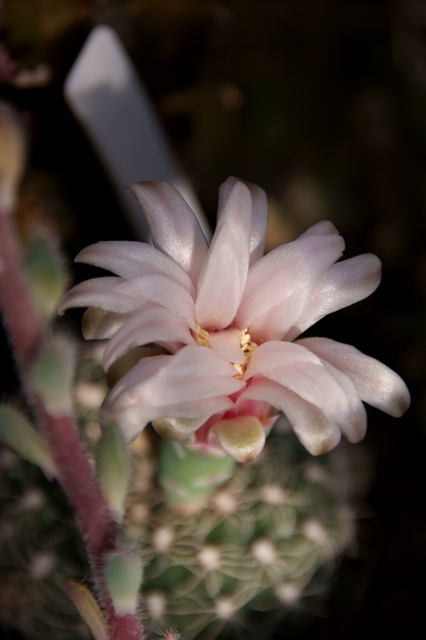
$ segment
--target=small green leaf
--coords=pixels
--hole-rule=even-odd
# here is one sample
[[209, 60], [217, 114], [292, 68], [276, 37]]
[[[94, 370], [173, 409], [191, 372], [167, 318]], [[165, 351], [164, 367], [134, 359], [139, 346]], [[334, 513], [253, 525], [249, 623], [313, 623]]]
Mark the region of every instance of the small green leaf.
[[121, 616], [136, 613], [138, 595], [143, 575], [143, 570], [142, 561], [140, 555], [134, 552], [126, 550], [109, 555], [105, 568], [105, 582], [117, 613]]
[[61, 254], [53, 241], [46, 238], [40, 238], [31, 246], [25, 258], [25, 266], [28, 282], [32, 295], [35, 306], [40, 317], [45, 323], [49, 322], [56, 313], [59, 302], [66, 289], [68, 281]]
[[58, 475], [56, 467], [53, 461], [49, 450], [47, 444], [35, 429], [21, 413], [12, 407], [5, 405], [0, 405], [0, 440], [16, 453], [24, 459], [39, 466], [49, 479]]
[[66, 415], [72, 413], [73, 397], [73, 384], [75, 365], [75, 346], [67, 337], [57, 335], [52, 337], [42, 349], [35, 362], [31, 373], [30, 382], [33, 389], [43, 400], [49, 413], [55, 416]]
[[109, 423], [105, 429], [99, 444], [96, 461], [96, 468], [99, 481], [108, 502], [112, 510], [118, 521], [122, 519], [130, 472], [130, 462], [127, 448], [121, 433], [118, 428], [114, 423]]

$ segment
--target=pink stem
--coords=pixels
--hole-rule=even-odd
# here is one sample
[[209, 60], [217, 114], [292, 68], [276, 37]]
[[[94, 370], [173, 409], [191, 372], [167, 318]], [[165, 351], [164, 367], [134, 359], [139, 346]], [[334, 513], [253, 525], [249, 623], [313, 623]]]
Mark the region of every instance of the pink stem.
[[33, 360], [43, 341], [43, 331], [28, 290], [26, 279], [21, 264], [20, 254], [15, 237], [11, 217], [0, 212], [0, 299], [2, 303], [3, 321], [9, 336], [20, 373], [26, 373], [29, 364]]
[[112, 605], [106, 609], [108, 626], [109, 627], [111, 640], [140, 640], [145, 638], [141, 630], [141, 626], [136, 616], [131, 614], [128, 614], [122, 617], [117, 615]]
[[[108, 621], [110, 640], [143, 640], [144, 636], [142, 628], [136, 615], [118, 616], [105, 586], [103, 576], [104, 554], [117, 548], [118, 526], [99, 486], [81, 444], [76, 424], [72, 416], [62, 416], [58, 417], [50, 415], [41, 399], [26, 389], [43, 427], [55, 464], [59, 470], [61, 483], [77, 516], [85, 541], [89, 558], [94, 569], [94, 575]], [[44, 340], [44, 333], [32, 301], [21, 264], [20, 253], [10, 217], [0, 213], [0, 300], [5, 326], [8, 332], [21, 378], [25, 381], [28, 371]]]
[[143, 631], [136, 615], [118, 616], [105, 586], [103, 577], [104, 557], [107, 552], [117, 549], [118, 527], [107, 504], [81, 446], [77, 428], [72, 417], [68, 416], [52, 417], [46, 410], [39, 399], [37, 409], [42, 421], [53, 458], [61, 474], [61, 482], [77, 515], [86, 544], [87, 550], [93, 566], [96, 581], [107, 619], [111, 640], [144, 640]]
[[52, 416], [48, 413], [40, 400], [37, 399], [37, 408], [54, 461], [60, 472], [60, 480], [77, 515], [85, 539], [88, 552], [93, 559], [98, 558], [106, 552], [116, 548], [116, 540], [118, 532], [118, 528], [110, 509], [96, 480], [92, 469], [82, 448], [76, 425], [72, 417], [68, 416]]

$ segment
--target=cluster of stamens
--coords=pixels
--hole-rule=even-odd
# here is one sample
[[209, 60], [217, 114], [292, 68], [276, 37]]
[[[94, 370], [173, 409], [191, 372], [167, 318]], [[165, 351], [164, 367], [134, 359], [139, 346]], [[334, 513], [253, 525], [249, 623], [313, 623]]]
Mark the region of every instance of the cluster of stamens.
[[[252, 354], [258, 346], [255, 342], [253, 342], [247, 328], [242, 330], [239, 343], [239, 347], [242, 353], [242, 360], [238, 363], [230, 362], [237, 372], [235, 376], [238, 379], [242, 379], [248, 366]], [[210, 341], [210, 333], [198, 325], [196, 325], [196, 341], [198, 346], [202, 346], [212, 348]]]
[[198, 346], [202, 346], [206, 347], [211, 348], [210, 339], [210, 334], [209, 332], [205, 330], [197, 324], [196, 327], [196, 341]]

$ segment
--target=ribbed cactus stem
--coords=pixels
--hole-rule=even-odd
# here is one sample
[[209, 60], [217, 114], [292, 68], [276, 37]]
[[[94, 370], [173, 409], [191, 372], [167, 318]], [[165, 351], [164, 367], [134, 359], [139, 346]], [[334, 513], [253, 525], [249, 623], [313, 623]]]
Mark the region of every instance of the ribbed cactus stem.
[[230, 478], [236, 463], [234, 459], [227, 455], [220, 457], [214, 457], [190, 452], [178, 443], [165, 440], [162, 441], [159, 462], [159, 480], [162, 486], [166, 500], [171, 506], [186, 508], [194, 510], [203, 506], [209, 496], [220, 486]]

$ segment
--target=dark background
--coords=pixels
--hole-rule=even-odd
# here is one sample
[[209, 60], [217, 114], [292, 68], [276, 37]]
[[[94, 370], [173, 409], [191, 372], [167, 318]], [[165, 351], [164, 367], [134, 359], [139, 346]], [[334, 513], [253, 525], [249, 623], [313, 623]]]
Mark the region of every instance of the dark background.
[[[51, 226], [60, 237], [69, 259], [82, 247], [99, 240], [131, 238], [131, 233], [97, 160], [64, 103], [61, 93], [64, 79], [93, 24], [108, 23], [117, 30], [140, 73], [178, 155], [213, 225], [219, 184], [230, 174], [258, 183], [269, 195], [273, 227], [269, 235], [269, 247], [291, 239], [321, 218], [331, 219], [345, 238], [348, 257], [362, 252], [375, 252], [383, 261], [383, 284], [371, 298], [326, 319], [314, 328], [316, 333], [347, 342], [388, 364], [402, 375], [412, 392], [413, 404], [406, 416], [398, 421], [371, 409], [366, 445], [375, 460], [375, 475], [359, 524], [357, 557], [344, 558], [321, 614], [305, 627], [298, 620], [285, 636], [319, 640], [400, 637], [425, 631], [424, 576], [426, 569], [425, 461], [426, 457], [426, 329], [424, 303], [426, 292], [426, 2], [422, 0], [274, 0], [170, 0], [154, 1], [12, 0], [0, 3], [2, 43], [19, 66], [30, 68], [41, 62], [49, 64], [52, 79], [44, 86], [20, 89], [4, 74], [0, 97], [16, 106], [27, 130], [29, 156], [18, 215], [23, 242], [35, 220]], [[16, 389], [5, 343], [1, 354], [5, 396]], [[76, 269], [76, 279], [82, 279], [85, 273]]]

